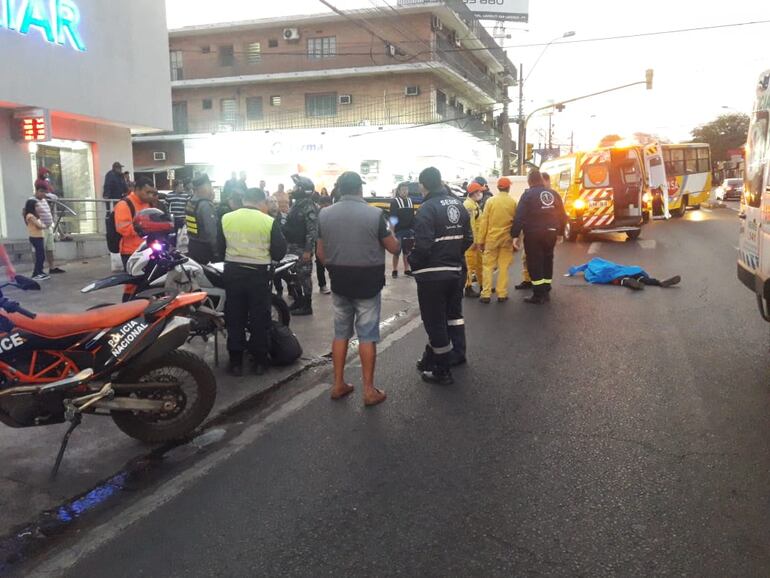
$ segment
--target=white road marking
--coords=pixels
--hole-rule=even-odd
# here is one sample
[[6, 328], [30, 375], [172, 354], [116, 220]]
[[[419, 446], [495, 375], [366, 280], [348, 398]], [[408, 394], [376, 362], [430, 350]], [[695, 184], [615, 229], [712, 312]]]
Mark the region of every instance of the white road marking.
[[599, 251], [602, 243], [600, 242], [592, 242], [588, 250], [588, 254], [591, 255], [597, 254]]
[[[218, 451], [205, 458], [131, 506], [111, 520], [80, 535], [77, 543], [67, 546], [66, 550], [54, 554], [31, 571], [27, 576], [48, 578], [61, 575], [86, 557], [94, 553], [122, 535], [129, 527], [139, 522], [176, 497], [216, 468], [264, 435], [273, 426], [290, 417], [321, 396], [329, 393], [330, 385], [327, 383], [321, 383], [293, 397], [259, 422], [248, 427]], [[381, 353], [392, 347], [398, 341], [422, 325], [422, 319], [418, 316], [383, 340], [377, 349]]]
[[643, 249], [649, 250], [653, 250], [655, 249], [657, 244], [656, 240], [639, 240], [638, 245]]

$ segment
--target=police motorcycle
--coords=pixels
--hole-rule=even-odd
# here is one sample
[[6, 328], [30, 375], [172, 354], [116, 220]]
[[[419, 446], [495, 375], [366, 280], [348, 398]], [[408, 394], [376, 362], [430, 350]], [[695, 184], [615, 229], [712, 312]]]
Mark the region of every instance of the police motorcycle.
[[190, 309], [207, 298], [205, 293], [170, 296], [154, 300], [141, 299], [74, 314], [35, 314], [4, 295], [2, 290], [10, 286], [26, 291], [41, 289], [35, 281], [17, 275], [16, 280], [0, 286], [0, 422], [14, 428], [40, 427], [70, 422], [52, 472], [52, 478], [58, 472], [69, 438], [81, 422], [83, 414], [109, 416], [120, 430], [132, 438], [148, 443], [158, 443], [184, 439], [200, 426], [213, 407], [217, 392], [216, 381], [212, 370], [198, 355], [177, 349], [187, 341], [191, 321], [185, 317]]
[[[154, 297], [177, 293], [204, 291], [207, 295], [201, 306], [191, 313], [192, 323], [190, 340], [199, 337], [205, 341], [212, 337], [215, 341], [215, 355], [218, 359], [218, 335], [224, 328], [224, 315], [226, 298], [223, 263], [200, 264], [179, 252], [175, 245], [174, 225], [163, 211], [156, 209], [145, 209], [135, 216], [134, 225], [136, 232], [146, 239], [128, 260], [126, 272], [113, 275], [91, 283], [81, 289], [81, 293], [89, 293], [110, 287], [127, 286], [132, 299]], [[271, 311], [272, 319], [288, 327], [291, 320], [289, 308], [281, 296], [274, 294], [272, 298]], [[275, 267], [275, 274], [287, 279], [290, 293], [297, 290], [295, 281], [291, 281], [291, 270], [296, 268], [296, 257], [290, 255]]]

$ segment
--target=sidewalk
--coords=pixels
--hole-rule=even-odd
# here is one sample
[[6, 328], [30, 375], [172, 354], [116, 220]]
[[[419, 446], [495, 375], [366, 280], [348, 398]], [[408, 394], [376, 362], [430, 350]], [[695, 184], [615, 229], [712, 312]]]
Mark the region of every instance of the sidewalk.
[[[0, 479], [0, 535], [5, 535], [16, 526], [29, 520], [42, 511], [56, 506], [67, 499], [89, 490], [102, 480], [117, 472], [131, 459], [147, 454], [151, 447], [132, 440], [119, 431], [109, 418], [88, 416], [72, 437], [58, 480], [50, 484], [48, 477], [66, 425], [18, 430], [0, 426], [0, 458], [4, 466]], [[226, 351], [224, 343], [220, 343], [220, 367], [214, 369], [218, 382], [218, 398], [209, 420], [293, 375], [306, 367], [317, 363], [330, 352], [332, 332], [331, 296], [316, 294], [314, 298], [314, 316], [293, 318], [291, 327], [300, 340], [305, 353], [299, 363], [287, 368], [275, 368], [263, 377], [249, 376], [235, 378], [225, 375]], [[67, 272], [42, 283], [42, 291], [23, 293], [9, 289], [7, 295], [19, 300], [29, 310], [45, 312], [76, 312], [97, 304], [119, 302], [122, 291], [118, 288], [85, 295], [78, 291], [87, 283], [110, 274], [108, 257], [68, 264], [62, 266]], [[407, 278], [391, 279], [388, 272], [388, 284], [383, 293], [382, 322], [396, 315], [402, 316], [401, 322], [387, 324], [386, 333], [391, 332], [418, 313], [414, 280]], [[213, 368], [214, 355], [213, 341], [207, 344], [198, 341], [185, 347], [202, 355]], [[18, 271], [21, 275], [29, 273], [23, 264]]]

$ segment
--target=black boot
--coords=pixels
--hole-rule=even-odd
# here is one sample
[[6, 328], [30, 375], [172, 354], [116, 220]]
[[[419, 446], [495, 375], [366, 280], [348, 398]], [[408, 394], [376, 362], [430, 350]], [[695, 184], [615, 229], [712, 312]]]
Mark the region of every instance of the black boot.
[[293, 302], [289, 308], [290, 311], [293, 312], [297, 310], [302, 308], [304, 300], [304, 296], [296, 296], [293, 301]]
[[464, 324], [459, 326], [449, 326], [448, 329], [449, 336], [452, 342], [453, 350], [449, 355], [449, 363], [450, 367], [460, 366], [466, 363], [466, 341], [465, 328]]
[[530, 281], [523, 281], [523, 282], [515, 286], [515, 290], [525, 290], [532, 289], [533, 285]]
[[429, 345], [427, 345], [423, 354], [422, 358], [418, 361], [416, 366], [418, 371], [422, 372], [426, 371], [430, 371], [433, 369], [434, 365], [432, 354], [432, 350]]
[[228, 374], [235, 377], [242, 377], [243, 373], [243, 352], [235, 352], [231, 351], [227, 371]]
[[291, 312], [293, 316], [308, 316], [313, 315], [312, 302], [312, 297], [304, 297], [302, 303], [300, 307]]
[[253, 373], [259, 376], [264, 375], [269, 369], [270, 365], [268, 360], [266, 356], [261, 356], [257, 357], [255, 356], [252, 361], [252, 367]]
[[469, 286], [465, 288], [464, 292], [464, 296], [468, 298], [476, 298], [480, 297], [480, 293], [473, 288], [472, 286]]
[[442, 385], [452, 385], [454, 382], [449, 366], [450, 362], [450, 354], [437, 355], [433, 353], [434, 366], [431, 371], [423, 371], [421, 375], [423, 381], [433, 384]]
[[664, 288], [670, 287], [679, 284], [681, 281], [681, 277], [678, 275], [675, 276], [664, 280], [660, 282], [660, 286]]
[[638, 280], [630, 277], [625, 278], [621, 279], [620, 285], [626, 287], [635, 291], [644, 290], [644, 284]]
[[530, 304], [541, 305], [546, 302], [546, 297], [544, 293], [534, 293], [532, 296], [528, 297], [523, 300], [526, 303]]

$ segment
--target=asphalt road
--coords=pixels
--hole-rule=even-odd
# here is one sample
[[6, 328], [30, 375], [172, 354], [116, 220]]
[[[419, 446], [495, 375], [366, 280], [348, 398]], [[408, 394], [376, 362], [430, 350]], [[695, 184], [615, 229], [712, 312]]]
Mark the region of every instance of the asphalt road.
[[390, 394], [386, 404], [366, 411], [358, 395], [341, 403], [331, 403], [321, 385], [306, 391], [299, 402], [282, 407], [269, 422], [257, 425], [234, 452], [158, 506], [139, 513], [135, 523], [61, 573], [70, 576], [533, 576], [767, 576], [770, 572], [770, 408], [768, 393], [768, 327], [759, 317], [751, 294], [738, 283], [735, 272], [736, 213], [731, 209], [689, 213], [683, 220], [649, 225], [640, 243], [627, 243], [619, 236], [560, 246], [557, 261], [560, 271], [596, 255], [645, 267], [655, 276], [683, 275], [680, 288], [634, 293], [624, 288], [588, 286], [583, 280], [558, 278], [550, 305], [533, 308], [515, 299], [504, 305], [466, 302], [470, 365], [456, 372], [456, 385], [444, 388], [421, 383], [413, 363], [425, 340], [421, 326], [393, 343], [380, 357], [377, 381]]

